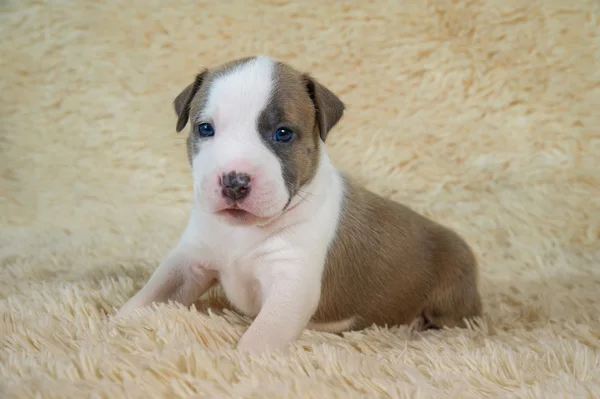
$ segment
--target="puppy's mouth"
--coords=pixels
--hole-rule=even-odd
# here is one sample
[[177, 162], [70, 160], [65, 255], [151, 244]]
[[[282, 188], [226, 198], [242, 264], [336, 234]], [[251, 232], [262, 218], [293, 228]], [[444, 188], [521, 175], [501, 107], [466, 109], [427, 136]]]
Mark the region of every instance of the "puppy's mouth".
[[249, 212], [240, 208], [236, 206], [235, 206], [223, 210], [218, 213], [220, 213], [226, 216], [231, 217], [237, 219], [243, 219], [249, 217], [247, 216], [252, 216]]
[[229, 224], [235, 226], [253, 226], [264, 227], [269, 225], [281, 215], [277, 214], [272, 216], [259, 216], [238, 206], [231, 206], [216, 213], [218, 215]]
[[236, 204], [228, 207], [217, 212], [217, 214], [225, 219], [229, 223], [236, 225], [249, 225], [260, 224], [264, 223], [265, 218], [256, 215], [249, 211], [242, 208]]

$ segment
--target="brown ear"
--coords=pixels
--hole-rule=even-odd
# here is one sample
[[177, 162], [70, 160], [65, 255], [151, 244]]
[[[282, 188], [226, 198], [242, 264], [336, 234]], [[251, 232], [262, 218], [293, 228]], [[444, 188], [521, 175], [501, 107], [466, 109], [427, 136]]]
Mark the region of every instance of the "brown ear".
[[201, 86], [207, 71], [205, 69], [203, 72], [199, 73], [196, 77], [194, 82], [186, 87], [175, 99], [173, 104], [175, 111], [178, 116], [176, 131], [179, 133], [186, 125], [189, 118], [190, 106], [192, 100], [197, 92]]
[[320, 137], [324, 142], [329, 132], [338, 122], [341, 118], [345, 109], [345, 106], [341, 100], [333, 93], [314, 79], [309, 74], [304, 74], [308, 91], [315, 107], [317, 123], [318, 123], [320, 131]]

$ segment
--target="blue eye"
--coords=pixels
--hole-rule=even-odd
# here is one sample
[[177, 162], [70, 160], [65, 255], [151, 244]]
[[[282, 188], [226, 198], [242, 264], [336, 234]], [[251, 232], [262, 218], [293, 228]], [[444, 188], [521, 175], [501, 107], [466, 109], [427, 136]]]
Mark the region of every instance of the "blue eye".
[[285, 128], [281, 128], [277, 130], [273, 136], [273, 140], [276, 141], [280, 142], [285, 143], [289, 142], [293, 137], [294, 133], [290, 130]]
[[211, 124], [207, 123], [203, 123], [199, 125], [198, 126], [198, 133], [203, 137], [209, 137], [214, 136], [215, 132], [214, 129]]

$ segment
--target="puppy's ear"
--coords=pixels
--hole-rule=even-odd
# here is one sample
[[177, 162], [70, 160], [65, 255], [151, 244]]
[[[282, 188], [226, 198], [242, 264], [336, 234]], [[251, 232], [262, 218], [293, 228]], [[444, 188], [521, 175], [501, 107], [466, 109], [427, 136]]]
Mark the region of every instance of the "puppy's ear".
[[333, 93], [308, 74], [304, 74], [303, 76], [305, 80], [307, 89], [310, 97], [313, 102], [316, 112], [316, 118], [319, 126], [321, 138], [324, 142], [330, 130], [336, 125], [343, 115], [345, 108], [344, 103]]
[[190, 106], [192, 100], [202, 84], [207, 71], [205, 70], [197, 75], [194, 82], [186, 87], [175, 99], [173, 103], [175, 111], [178, 116], [176, 131], [179, 133], [186, 125], [189, 118]]

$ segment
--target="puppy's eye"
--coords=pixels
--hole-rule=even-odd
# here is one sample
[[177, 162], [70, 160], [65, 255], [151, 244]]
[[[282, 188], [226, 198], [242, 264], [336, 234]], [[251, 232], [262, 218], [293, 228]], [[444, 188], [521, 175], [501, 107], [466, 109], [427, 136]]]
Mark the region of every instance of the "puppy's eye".
[[279, 142], [286, 143], [290, 141], [293, 137], [294, 133], [290, 130], [286, 128], [281, 128], [277, 130], [273, 136], [273, 140]]
[[198, 125], [197, 130], [199, 135], [203, 137], [209, 137], [214, 136], [215, 132], [213, 127], [211, 124], [207, 123], [203, 123]]

